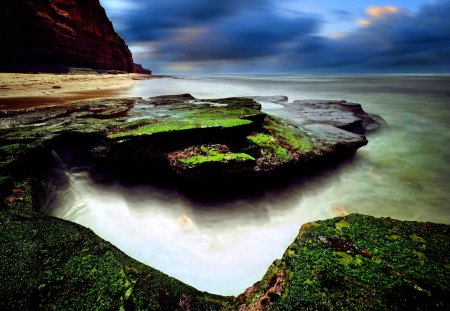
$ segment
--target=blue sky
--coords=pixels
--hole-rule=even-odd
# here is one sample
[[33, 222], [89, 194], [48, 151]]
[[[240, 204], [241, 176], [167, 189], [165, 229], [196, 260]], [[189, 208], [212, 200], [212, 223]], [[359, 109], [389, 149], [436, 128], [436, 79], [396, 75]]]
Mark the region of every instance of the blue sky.
[[411, 0], [407, 1], [347, 0], [181, 0], [100, 0], [118, 32], [126, 41], [134, 55], [135, 61], [158, 73], [357, 73], [450, 73], [450, 0]]

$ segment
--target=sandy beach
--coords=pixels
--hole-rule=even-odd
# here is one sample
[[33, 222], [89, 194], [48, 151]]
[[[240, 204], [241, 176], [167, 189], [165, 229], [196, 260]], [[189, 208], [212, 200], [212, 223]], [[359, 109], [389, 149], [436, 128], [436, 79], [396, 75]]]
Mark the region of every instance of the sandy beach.
[[66, 104], [85, 99], [103, 98], [120, 96], [123, 91], [130, 87], [138, 80], [153, 78], [153, 76], [138, 74], [81, 74], [77, 75], [71, 74], [29, 74], [7, 73], [0, 73], [0, 110], [13, 110], [33, 107], [55, 105]]

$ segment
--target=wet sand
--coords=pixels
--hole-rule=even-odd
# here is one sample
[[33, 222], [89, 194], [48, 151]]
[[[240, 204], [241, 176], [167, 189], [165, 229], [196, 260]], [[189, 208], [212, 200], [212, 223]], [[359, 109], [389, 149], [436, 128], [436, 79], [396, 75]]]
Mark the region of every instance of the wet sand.
[[83, 74], [79, 75], [59, 74], [30, 74], [0, 73], [0, 110], [17, 110], [38, 107], [61, 105], [72, 103], [79, 100], [115, 97], [119, 97], [137, 81], [145, 79], [155, 78], [156, 77], [140, 74], [119, 74], [115, 75], [107, 74]]

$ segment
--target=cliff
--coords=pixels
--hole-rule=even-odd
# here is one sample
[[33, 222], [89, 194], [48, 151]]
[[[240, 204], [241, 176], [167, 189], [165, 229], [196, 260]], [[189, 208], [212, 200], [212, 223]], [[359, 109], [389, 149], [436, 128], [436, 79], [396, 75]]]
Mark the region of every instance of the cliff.
[[64, 71], [69, 67], [76, 67], [133, 72], [140, 68], [133, 63], [132, 55], [124, 41], [115, 31], [104, 10], [98, 0], [20, 0], [16, 1], [5, 1], [0, 8], [0, 71]]

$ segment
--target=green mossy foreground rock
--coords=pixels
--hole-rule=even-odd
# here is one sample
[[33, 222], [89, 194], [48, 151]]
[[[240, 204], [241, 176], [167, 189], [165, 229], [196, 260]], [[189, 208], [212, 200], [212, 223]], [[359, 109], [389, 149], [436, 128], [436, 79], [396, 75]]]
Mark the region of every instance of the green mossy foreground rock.
[[236, 308], [241, 311], [250, 310], [448, 310], [450, 303], [450, 226], [430, 223], [399, 221], [391, 219], [352, 214], [344, 217], [310, 223], [303, 225], [297, 238], [286, 251], [281, 260], [276, 260], [271, 266], [262, 280], [249, 288], [237, 298]]
[[200, 292], [191, 287], [129, 257], [112, 245], [95, 235], [91, 230], [67, 221], [44, 215], [37, 210], [36, 194], [33, 193], [33, 183], [39, 188], [39, 181], [30, 179], [15, 188], [12, 196], [7, 198], [6, 205], [0, 212], [0, 306], [0, 310], [217, 310], [227, 307], [230, 299]]

